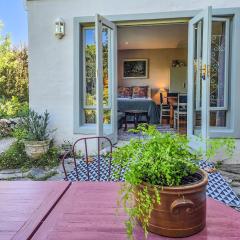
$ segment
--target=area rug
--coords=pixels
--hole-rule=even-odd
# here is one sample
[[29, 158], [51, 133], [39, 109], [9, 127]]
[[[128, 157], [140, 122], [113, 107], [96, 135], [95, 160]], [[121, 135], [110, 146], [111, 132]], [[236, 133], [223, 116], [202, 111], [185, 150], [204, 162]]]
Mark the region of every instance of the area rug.
[[[119, 129], [118, 134], [118, 139], [122, 141], [128, 141], [133, 138], [141, 138], [143, 137], [142, 134], [136, 133], [138, 134], [127, 131], [130, 129], [133, 129], [133, 125], [128, 124], [130, 125], [128, 125], [128, 129], [126, 132], [123, 128]], [[176, 133], [176, 130], [174, 128], [170, 128], [170, 126], [168, 125], [156, 125], [157, 130], [162, 133]]]
[[[240, 200], [229, 184], [225, 180], [219, 172], [213, 173], [208, 173], [209, 179], [207, 187], [207, 196], [224, 203], [229, 206], [234, 208], [240, 211]], [[107, 181], [109, 176], [108, 171], [109, 162], [108, 159], [101, 157], [100, 160], [100, 181]], [[88, 177], [87, 176], [87, 166], [86, 162], [82, 160], [78, 160], [77, 167], [80, 178], [80, 181], [87, 181]], [[89, 164], [90, 181], [98, 181], [98, 161], [96, 157], [93, 162]], [[213, 167], [213, 164], [205, 161], [200, 161], [199, 164], [202, 169], [209, 168]], [[68, 175], [69, 181], [76, 181], [77, 179], [75, 171], [71, 171]], [[111, 176], [111, 181], [124, 181], [123, 176], [123, 171], [122, 169], [120, 179], [115, 180], [113, 176]]]

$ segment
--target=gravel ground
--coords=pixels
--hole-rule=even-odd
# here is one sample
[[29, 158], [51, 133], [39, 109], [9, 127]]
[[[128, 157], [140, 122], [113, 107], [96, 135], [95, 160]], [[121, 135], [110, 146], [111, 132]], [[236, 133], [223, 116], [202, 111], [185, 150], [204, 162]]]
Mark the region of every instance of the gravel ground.
[[12, 138], [9, 137], [7, 138], [0, 139], [0, 154], [8, 149], [14, 141], [16, 139]]

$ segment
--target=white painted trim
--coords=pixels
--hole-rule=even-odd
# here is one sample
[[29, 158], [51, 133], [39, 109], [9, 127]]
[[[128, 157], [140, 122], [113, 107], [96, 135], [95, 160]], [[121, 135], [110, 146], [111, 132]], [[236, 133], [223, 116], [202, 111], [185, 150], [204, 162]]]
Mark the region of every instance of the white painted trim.
[[[188, 93], [191, 100], [192, 101], [188, 101], [188, 129], [187, 131], [190, 142], [191, 147], [196, 148], [201, 147], [204, 152], [207, 147], [205, 140], [208, 138], [209, 114], [209, 90], [210, 77], [207, 73], [204, 80], [200, 80], [202, 83], [202, 98], [200, 99], [202, 104], [201, 113], [201, 136], [196, 136], [194, 133], [194, 90], [194, 60], [195, 38], [194, 29], [195, 25], [201, 21], [203, 22], [203, 35], [201, 37], [202, 41], [202, 62], [201, 66], [206, 65], [206, 66], [210, 65], [211, 57], [211, 37], [212, 15], [212, 9], [213, 8], [209, 7], [200, 13], [192, 19], [190, 20], [189, 25], [189, 38], [188, 42], [189, 46], [188, 49], [189, 53], [188, 64]], [[199, 49], [200, 45], [197, 45], [198, 49]], [[198, 37], [200, 32], [198, 30]], [[200, 140], [203, 139], [203, 141]]]
[[103, 136], [103, 57], [102, 38], [102, 20], [100, 16], [101, 15], [96, 14], [95, 19], [95, 31], [96, 51], [96, 135], [99, 136]]

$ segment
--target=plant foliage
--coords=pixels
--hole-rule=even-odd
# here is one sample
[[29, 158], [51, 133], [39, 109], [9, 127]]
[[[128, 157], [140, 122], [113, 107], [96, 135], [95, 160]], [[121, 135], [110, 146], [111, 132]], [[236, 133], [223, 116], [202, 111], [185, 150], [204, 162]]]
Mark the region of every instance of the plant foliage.
[[0, 98], [11, 99], [13, 95], [18, 98], [20, 102], [28, 101], [28, 55], [26, 46], [14, 47], [12, 46], [10, 36], [2, 36], [1, 31], [3, 26], [0, 26]]
[[[199, 168], [197, 160], [201, 158], [200, 151], [194, 151], [189, 146], [189, 141], [185, 136], [167, 133], [163, 134], [158, 131], [155, 126], [139, 125], [138, 129], [133, 131], [138, 133], [140, 132], [144, 137], [140, 139], [131, 139], [129, 144], [119, 148], [113, 152], [113, 163], [116, 170], [114, 174], [117, 179], [119, 178], [119, 169], [125, 169], [124, 174], [125, 183], [122, 186], [120, 193], [121, 198], [119, 203], [122, 204], [129, 217], [129, 218], [125, 223], [127, 232], [130, 239], [133, 239], [133, 231], [138, 219], [141, 219], [142, 226], [147, 236], [147, 228], [152, 209], [155, 203], [160, 203], [160, 195], [159, 191], [165, 186], [177, 186], [181, 185], [184, 178], [197, 172]], [[219, 142], [216, 140], [211, 142], [212, 147], [210, 151], [207, 153], [208, 157], [212, 156], [219, 147], [225, 146], [228, 150], [229, 154], [232, 150], [234, 145], [232, 139], [224, 139]], [[139, 188], [140, 185], [145, 183], [149, 184], [155, 189], [155, 197], [150, 196], [147, 186]]]
[[52, 145], [50, 147], [49, 151], [40, 158], [42, 159], [34, 160], [29, 158], [26, 153], [24, 143], [21, 141], [17, 141], [11, 145], [9, 149], [5, 152], [0, 154], [0, 170], [3, 169], [12, 169], [21, 168], [27, 170], [31, 168], [32, 167], [40, 167], [42, 168], [49, 167], [51, 168], [57, 166], [59, 163], [59, 152], [60, 150]]
[[29, 115], [26, 117], [22, 118], [20, 123], [18, 127], [16, 128], [14, 132], [14, 136], [18, 139], [23, 139], [29, 141], [41, 141], [48, 140], [50, 136], [50, 135], [53, 131], [48, 130], [49, 118], [49, 114], [46, 110], [43, 115], [41, 115], [36, 112], [32, 110], [29, 110]]
[[3, 100], [3, 98], [0, 102], [0, 118], [8, 118], [23, 117], [28, 115], [29, 107], [29, 106], [28, 102], [20, 102], [18, 98], [14, 96], [10, 99], [7, 99]]

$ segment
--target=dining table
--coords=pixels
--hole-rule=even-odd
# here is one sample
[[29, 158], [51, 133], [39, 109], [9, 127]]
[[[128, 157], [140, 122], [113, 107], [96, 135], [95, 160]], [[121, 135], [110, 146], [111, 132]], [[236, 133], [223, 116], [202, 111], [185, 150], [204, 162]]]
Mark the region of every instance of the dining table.
[[[128, 240], [127, 235], [125, 230], [124, 221], [128, 219], [122, 207], [117, 205], [117, 201], [119, 198], [119, 192], [122, 183], [116, 182], [33, 182], [0, 182], [0, 240], [7, 240], [11, 239], [26, 240], [30, 239], [37, 240]], [[218, 201], [207, 197], [207, 218], [206, 227], [201, 232], [190, 237], [180, 239], [197, 240], [235, 240], [240, 239], [240, 213]], [[139, 225], [137, 225], [134, 232], [134, 236], [136, 240], [145, 240], [143, 231]], [[147, 239], [152, 240], [165, 240], [169, 238], [149, 233]]]

